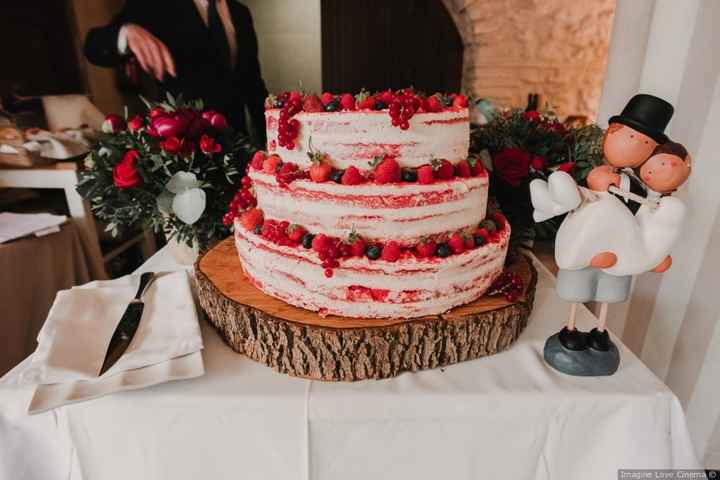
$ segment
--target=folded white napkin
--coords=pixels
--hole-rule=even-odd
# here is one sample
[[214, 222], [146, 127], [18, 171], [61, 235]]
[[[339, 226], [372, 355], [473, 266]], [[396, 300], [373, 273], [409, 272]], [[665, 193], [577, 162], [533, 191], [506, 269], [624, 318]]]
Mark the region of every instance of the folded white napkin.
[[[32, 362], [23, 380], [38, 384], [48, 384], [81, 381], [97, 381], [111, 337], [129, 302], [135, 295], [139, 282], [139, 275], [131, 275], [116, 280], [92, 282], [83, 286], [59, 292], [43, 327], [38, 336], [38, 347], [32, 357]], [[144, 294], [143, 299], [145, 306], [139, 328], [123, 356], [101, 378], [105, 378], [126, 371], [158, 364], [177, 357], [199, 351], [203, 347], [196, 308], [192, 295], [187, 271], [158, 274]]]
[[42, 234], [49, 229], [59, 226], [66, 222], [67, 217], [63, 215], [54, 215], [46, 213], [30, 214], [20, 214], [4, 212], [0, 214], [0, 243], [2, 243], [39, 232]]

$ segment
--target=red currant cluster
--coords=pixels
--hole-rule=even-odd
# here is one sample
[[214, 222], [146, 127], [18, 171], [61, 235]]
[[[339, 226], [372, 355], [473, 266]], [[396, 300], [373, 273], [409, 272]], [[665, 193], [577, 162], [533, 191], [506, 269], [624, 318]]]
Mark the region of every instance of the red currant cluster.
[[396, 95], [395, 96], [389, 106], [389, 113], [391, 117], [393, 126], [406, 130], [409, 128], [409, 119], [415, 114], [422, 104], [421, 100], [412, 90], [406, 89]]
[[250, 177], [244, 176], [241, 181], [241, 188], [234, 196], [229, 205], [229, 210], [223, 217], [223, 223], [226, 227], [232, 225], [235, 218], [242, 211], [257, 206], [257, 201], [251, 189], [252, 183]]
[[310, 177], [308, 171], [299, 169], [298, 164], [287, 162], [282, 164], [275, 174], [275, 177], [278, 183], [282, 187], [287, 187], [294, 181], [300, 179], [306, 179]]
[[295, 149], [295, 140], [298, 136], [300, 125], [299, 121], [292, 117], [303, 110], [302, 99], [301, 95], [297, 92], [291, 92], [280, 97], [286, 97], [281, 99], [283, 105], [279, 115], [278, 132], [278, 144], [290, 150]]
[[516, 302], [524, 292], [524, 286], [522, 278], [513, 272], [505, 271], [497, 278], [495, 280], [488, 291], [488, 295], [504, 295], [509, 302]]

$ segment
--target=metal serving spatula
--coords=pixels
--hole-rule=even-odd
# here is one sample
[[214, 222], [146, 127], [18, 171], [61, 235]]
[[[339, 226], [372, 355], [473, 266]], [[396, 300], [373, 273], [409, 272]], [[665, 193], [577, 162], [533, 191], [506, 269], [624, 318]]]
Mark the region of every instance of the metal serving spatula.
[[100, 371], [99, 375], [103, 374], [114, 365], [125, 352], [132, 340], [139, 326], [144, 308], [144, 304], [141, 298], [147, 288], [153, 279], [155, 274], [152, 272], [146, 272], [141, 275], [138, 289], [134, 299], [130, 302], [112, 336], [106, 353], [104, 362]]

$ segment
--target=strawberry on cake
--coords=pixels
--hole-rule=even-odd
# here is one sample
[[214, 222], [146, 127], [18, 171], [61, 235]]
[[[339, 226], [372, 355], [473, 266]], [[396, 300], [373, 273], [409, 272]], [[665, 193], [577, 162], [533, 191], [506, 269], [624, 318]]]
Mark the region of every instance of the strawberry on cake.
[[325, 314], [353, 317], [411, 318], [442, 313], [479, 298], [502, 272], [510, 234], [509, 224], [499, 212], [486, 216], [488, 176], [479, 159], [468, 157], [469, 125], [467, 98], [460, 94], [423, 96], [409, 89], [376, 93], [305, 95], [292, 91], [266, 100], [267, 152], [257, 152], [224, 221], [234, 225], [236, 247], [245, 276], [260, 290], [295, 306]]

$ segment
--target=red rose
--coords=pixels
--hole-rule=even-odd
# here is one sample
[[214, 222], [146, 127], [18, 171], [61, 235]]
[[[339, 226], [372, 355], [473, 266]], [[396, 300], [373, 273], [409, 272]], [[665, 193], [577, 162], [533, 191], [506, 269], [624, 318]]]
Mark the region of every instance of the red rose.
[[164, 138], [168, 138], [173, 136], [180, 137], [184, 134], [188, 126], [188, 120], [184, 115], [178, 114], [169, 115], [157, 116], [151, 120], [151, 125], [160, 137]]
[[177, 138], [173, 136], [166, 139], [160, 142], [161, 149], [171, 154], [177, 154], [183, 150], [184, 145], [184, 141]]
[[157, 107], [150, 110], [149, 114], [150, 118], [155, 118], [159, 116], [165, 115], [165, 110], [161, 107]]
[[528, 121], [531, 122], [535, 122], [540, 120], [540, 113], [537, 111], [527, 111], [523, 113], [523, 118]]
[[143, 126], [143, 120], [141, 116], [137, 115], [136, 115], [128, 121], [128, 129], [132, 132], [134, 133], [140, 130]]
[[530, 165], [533, 170], [538, 171], [542, 171], [545, 167], [547, 163], [546, 159], [542, 156], [533, 156]]
[[207, 135], [203, 135], [200, 140], [200, 148], [203, 153], [208, 154], [219, 153], [222, 149], [221, 145], [216, 143], [214, 138]]
[[113, 114], [108, 114], [102, 124], [101, 128], [104, 133], [110, 134], [114, 134], [123, 129], [124, 123], [123, 119], [119, 115]]
[[186, 133], [187, 137], [194, 139], [198, 139], [202, 134], [210, 128], [209, 122], [199, 116], [194, 118], [189, 122], [188, 127]]
[[493, 166], [499, 177], [512, 186], [515, 187], [519, 186], [522, 182], [529, 174], [529, 169], [531, 161], [530, 154], [522, 149], [516, 148], [508, 148], [496, 154], [493, 160]]
[[113, 179], [115, 186], [121, 189], [133, 188], [140, 185], [143, 181], [135, 167], [135, 163], [141, 154], [134, 150], [129, 150], [124, 156], [120, 163], [115, 166], [113, 170]]
[[560, 164], [557, 168], [557, 170], [565, 172], [571, 174], [574, 170], [576, 166], [575, 163], [571, 162], [567, 162]]
[[203, 112], [202, 117], [205, 120], [215, 129], [221, 131], [230, 127], [224, 115], [220, 113], [215, 111], [210, 110]]

